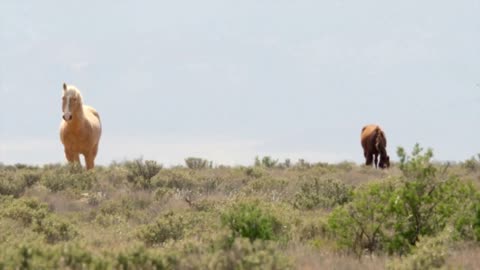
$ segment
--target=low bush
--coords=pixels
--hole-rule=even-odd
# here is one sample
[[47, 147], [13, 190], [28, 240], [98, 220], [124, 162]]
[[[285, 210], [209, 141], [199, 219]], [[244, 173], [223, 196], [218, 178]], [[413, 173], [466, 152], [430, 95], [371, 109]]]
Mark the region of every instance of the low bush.
[[82, 169], [81, 165], [77, 164], [69, 164], [69, 165], [58, 167], [51, 169], [47, 170], [42, 176], [40, 180], [41, 183], [52, 191], [56, 192], [68, 189], [78, 193], [89, 190], [98, 182], [94, 171], [86, 171]]
[[161, 244], [171, 239], [173, 240], [177, 240], [183, 237], [184, 230], [187, 225], [182, 215], [174, 214], [173, 212], [169, 212], [156, 220], [153, 224], [149, 224], [141, 227], [137, 233], [137, 237], [145, 243], [146, 245], [151, 246], [157, 244]]
[[213, 167], [212, 163], [205, 159], [193, 157], [190, 157], [185, 159], [185, 163], [188, 169], [202, 169], [211, 168]]
[[165, 187], [173, 189], [181, 189], [179, 190], [187, 189], [191, 189], [198, 184], [198, 181], [194, 179], [191, 172], [187, 170], [183, 169], [177, 169], [173, 170], [169, 170], [161, 171], [152, 179], [153, 186], [158, 187]]
[[289, 181], [285, 179], [280, 178], [276, 178], [269, 176], [265, 176], [263, 177], [254, 179], [248, 182], [243, 189], [247, 194], [254, 193], [264, 193], [281, 192], [285, 190], [289, 183]]
[[0, 195], [12, 195], [18, 198], [25, 190], [27, 188], [39, 181], [40, 177], [40, 173], [36, 170], [31, 170], [0, 170]]
[[278, 219], [266, 211], [261, 209], [258, 205], [258, 203], [252, 202], [241, 202], [233, 205], [232, 207], [222, 214], [222, 221], [223, 225], [228, 227], [231, 231], [231, 236], [232, 240], [238, 237], [245, 237], [253, 241], [257, 239], [268, 240], [272, 240], [276, 238], [279, 231], [280, 231], [281, 225]]
[[147, 160], [143, 161], [142, 159], [138, 159], [133, 161], [128, 161], [123, 165], [128, 169], [127, 179], [134, 187], [143, 189], [147, 189], [151, 187], [151, 179], [158, 173], [159, 173], [163, 166], [155, 161], [151, 160]]
[[464, 237], [474, 237], [475, 219], [473, 211], [478, 204], [478, 193], [472, 184], [453, 177], [443, 180], [438, 177], [436, 168], [430, 161], [433, 155], [430, 149], [422, 155], [422, 150], [417, 144], [413, 150], [411, 156], [407, 156], [404, 150], [399, 147], [400, 167], [403, 174], [398, 180], [385, 180], [375, 183], [370, 183], [355, 190], [352, 201], [344, 206], [335, 209], [329, 217], [329, 226], [338, 243], [360, 255], [365, 249], [371, 252], [378, 251], [384, 251], [389, 253], [407, 254], [421, 237], [434, 236], [443, 231], [448, 224], [455, 224], [457, 231]]
[[73, 239], [78, 233], [72, 224], [52, 213], [46, 204], [41, 203], [34, 199], [13, 199], [8, 197], [4, 197], [0, 199], [2, 203], [3, 207], [0, 211], [0, 217], [13, 219], [20, 222], [26, 227], [32, 227], [33, 231], [44, 235], [46, 243], [54, 243], [60, 241], [67, 241]]
[[452, 241], [451, 230], [447, 230], [433, 237], [421, 237], [416, 245], [413, 249], [411, 254], [401, 259], [392, 260], [387, 267], [388, 269], [403, 270], [401, 269], [410, 270], [438, 269], [444, 266], [448, 255], [449, 247]]
[[269, 241], [250, 241], [244, 238], [236, 238], [233, 242], [230, 248], [220, 250], [211, 255], [208, 264], [206, 268], [213, 269], [294, 269], [292, 262], [283, 254], [279, 252], [276, 244]]
[[35, 226], [33, 230], [44, 235], [46, 242], [52, 244], [61, 241], [69, 241], [79, 234], [78, 233], [74, 226], [70, 223], [62, 219], [55, 216], [50, 215], [45, 218], [37, 220]]
[[3, 206], [0, 209], [0, 217], [8, 218], [19, 221], [25, 226], [29, 226], [36, 223], [40, 220], [42, 220], [50, 214], [50, 211], [47, 205], [42, 203], [35, 199], [14, 199], [10, 196], [0, 196], [0, 204]]
[[258, 167], [272, 168], [276, 167], [278, 163], [278, 159], [276, 160], [269, 156], [265, 156], [261, 159], [257, 156], [255, 159], [255, 166]]
[[329, 229], [340, 246], [349, 249], [359, 256], [366, 250], [373, 252], [383, 248], [385, 244], [388, 230], [392, 223], [392, 215], [389, 206], [396, 188], [396, 183], [393, 181], [376, 182], [372, 182], [357, 188], [350, 203], [337, 208], [329, 215], [328, 222]]
[[352, 196], [352, 188], [336, 180], [331, 179], [323, 180], [316, 178], [312, 180], [305, 180], [300, 187], [300, 191], [297, 192], [294, 197], [293, 206], [298, 209], [331, 208], [335, 206], [344, 204], [351, 200]]

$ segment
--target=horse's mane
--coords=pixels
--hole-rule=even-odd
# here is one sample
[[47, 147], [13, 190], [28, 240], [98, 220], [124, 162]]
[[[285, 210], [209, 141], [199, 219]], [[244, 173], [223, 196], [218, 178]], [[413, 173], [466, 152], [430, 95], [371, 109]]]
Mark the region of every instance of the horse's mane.
[[64, 84], [64, 89], [66, 89], [66, 90], [65, 94], [68, 95], [70, 95], [69, 94], [74, 96], [78, 99], [81, 104], [83, 104], [83, 98], [79, 89], [72, 85], [68, 85]]

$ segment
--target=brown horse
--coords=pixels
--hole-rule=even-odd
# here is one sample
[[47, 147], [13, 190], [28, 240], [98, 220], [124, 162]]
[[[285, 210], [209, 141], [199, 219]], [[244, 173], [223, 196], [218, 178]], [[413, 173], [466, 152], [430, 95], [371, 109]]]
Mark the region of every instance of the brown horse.
[[89, 106], [84, 105], [80, 91], [75, 86], [64, 84], [63, 85], [62, 109], [63, 113], [63, 119], [60, 126], [60, 138], [64, 147], [66, 158], [70, 163], [75, 162], [80, 163], [79, 155], [82, 154], [84, 155], [87, 170], [94, 168], [94, 160], [98, 151], [98, 146], [101, 134], [101, 124], [99, 116], [96, 110]]
[[387, 168], [390, 166], [389, 156], [387, 154], [386, 149], [387, 143], [385, 134], [381, 128], [377, 125], [367, 125], [362, 128], [361, 137], [361, 144], [363, 148], [364, 152], [364, 156], [366, 160], [366, 165], [368, 166], [372, 165], [372, 160], [374, 163], [374, 167]]

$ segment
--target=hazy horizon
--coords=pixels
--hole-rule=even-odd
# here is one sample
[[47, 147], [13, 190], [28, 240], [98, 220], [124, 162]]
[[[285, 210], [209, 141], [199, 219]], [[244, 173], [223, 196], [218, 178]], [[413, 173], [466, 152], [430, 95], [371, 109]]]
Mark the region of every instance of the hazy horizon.
[[1, 1], [0, 6], [0, 150], [0, 163], [44, 164], [66, 162], [59, 136], [61, 114], [61, 94], [63, 82], [77, 86], [83, 94], [85, 103], [97, 109], [102, 119], [103, 131], [96, 163], [106, 165], [112, 162], [138, 158], [151, 159], [167, 165], [182, 164], [185, 158], [192, 156], [208, 159], [217, 164], [236, 165], [253, 164], [255, 156], [270, 156], [276, 159], [304, 159], [311, 162], [363, 161], [359, 130], [366, 124], [377, 123], [384, 129], [388, 140], [387, 152], [396, 161], [396, 147], [402, 145], [408, 152], [417, 141], [424, 148], [433, 148], [436, 160], [463, 161], [480, 152], [480, 128], [477, 124], [480, 114], [480, 1], [466, 0], [446, 3], [430, 0], [421, 2], [409, 0], [396, 3], [369, 0], [324, 2], [312, 1], [209, 1], [145, 1], [140, 4], [115, 2]]

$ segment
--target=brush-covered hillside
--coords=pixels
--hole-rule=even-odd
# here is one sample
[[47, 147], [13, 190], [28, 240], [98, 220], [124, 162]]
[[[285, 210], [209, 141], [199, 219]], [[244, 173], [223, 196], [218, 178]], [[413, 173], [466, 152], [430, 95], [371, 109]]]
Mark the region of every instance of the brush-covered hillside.
[[480, 161], [474, 157], [458, 164], [433, 163], [431, 150], [421, 149], [418, 145], [411, 149], [397, 149], [398, 161], [385, 171], [350, 163], [329, 164], [300, 161], [278, 161], [269, 157], [258, 158], [253, 166], [243, 167], [212, 166], [210, 162], [199, 158], [187, 158], [184, 166], [165, 168], [155, 161], [135, 160], [103, 166], [87, 171], [79, 166], [61, 165], [47, 165], [36, 167], [21, 164], [0, 166], [0, 269], [429, 269], [433, 268], [480, 269]]

